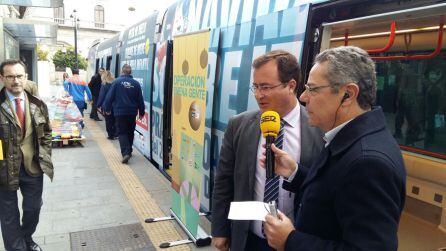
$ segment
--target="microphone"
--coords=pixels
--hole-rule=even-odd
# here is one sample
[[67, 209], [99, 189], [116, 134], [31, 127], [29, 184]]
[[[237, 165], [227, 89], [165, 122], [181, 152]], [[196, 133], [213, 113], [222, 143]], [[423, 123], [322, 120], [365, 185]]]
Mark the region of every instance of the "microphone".
[[266, 177], [267, 179], [275, 177], [274, 170], [274, 154], [271, 148], [271, 145], [275, 140], [279, 133], [281, 124], [280, 123], [280, 117], [278, 113], [274, 111], [267, 111], [261, 114], [260, 127], [263, 135], [266, 139]]

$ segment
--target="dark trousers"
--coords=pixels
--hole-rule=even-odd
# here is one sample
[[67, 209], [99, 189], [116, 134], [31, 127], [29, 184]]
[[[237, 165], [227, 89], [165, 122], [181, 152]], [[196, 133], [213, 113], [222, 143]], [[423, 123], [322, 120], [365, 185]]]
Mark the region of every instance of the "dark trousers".
[[26, 243], [32, 241], [32, 236], [35, 231], [39, 221], [40, 210], [42, 205], [43, 175], [36, 177], [29, 176], [26, 172], [24, 167], [22, 166], [20, 170], [19, 179], [19, 186], [23, 197], [22, 210], [23, 208], [22, 223], [20, 225], [20, 214], [18, 206], [17, 190], [12, 190], [0, 189], [0, 216], [2, 235], [5, 249], [9, 251], [16, 250], [27, 251]]
[[90, 118], [95, 119], [99, 118], [98, 115], [97, 108], [97, 104], [98, 96], [92, 96], [92, 106], [90, 114]]
[[269, 246], [266, 239], [261, 238], [257, 236], [257, 235], [250, 231], [249, 230], [245, 250], [246, 251], [273, 251], [274, 249]]
[[119, 140], [121, 151], [122, 156], [129, 155], [131, 155], [134, 136], [134, 132], [136, 125], [136, 115], [125, 115], [123, 116], [115, 116], [116, 125], [117, 127]]
[[106, 129], [109, 138], [114, 137], [118, 136], [118, 135], [115, 123], [115, 118], [113, 114], [109, 114], [111, 115], [105, 115]]

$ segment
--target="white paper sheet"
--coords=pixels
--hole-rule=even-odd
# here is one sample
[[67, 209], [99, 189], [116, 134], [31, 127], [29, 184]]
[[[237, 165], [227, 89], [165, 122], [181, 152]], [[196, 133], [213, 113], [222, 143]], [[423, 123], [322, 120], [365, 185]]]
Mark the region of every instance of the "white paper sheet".
[[235, 220], [256, 220], [265, 221], [265, 217], [269, 212], [267, 211], [268, 207], [268, 204], [263, 202], [257, 201], [245, 201], [243, 202], [231, 202], [230, 209], [228, 217], [228, 219]]

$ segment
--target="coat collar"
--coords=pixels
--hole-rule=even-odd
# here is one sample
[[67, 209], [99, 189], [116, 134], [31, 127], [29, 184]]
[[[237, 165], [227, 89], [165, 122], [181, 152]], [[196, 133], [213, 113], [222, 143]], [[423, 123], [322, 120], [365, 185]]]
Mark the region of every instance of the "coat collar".
[[327, 167], [326, 163], [328, 162], [330, 158], [343, 152], [364, 136], [384, 129], [386, 124], [384, 115], [380, 107], [376, 107], [369, 111], [355, 118], [340, 130], [336, 135], [328, 147], [324, 147], [322, 151], [310, 169], [305, 180], [302, 185], [302, 189], [314, 180], [320, 171]]
[[[6, 112], [10, 117], [11, 121], [15, 121], [15, 122], [19, 127], [18, 123], [15, 118], [15, 112], [13, 112], [9, 104], [8, 103], [8, 99], [5, 88], [3, 88], [0, 92], [0, 105]], [[35, 112], [37, 107], [40, 107], [43, 103], [42, 101], [29, 93], [28, 91], [24, 90], [25, 95], [28, 102], [29, 102], [29, 106], [31, 115], [31, 119], [32, 118]]]
[[329, 146], [331, 154], [334, 156], [344, 151], [361, 138], [369, 134], [385, 129], [386, 121], [381, 107], [373, 107], [372, 110], [364, 113], [355, 118], [339, 131], [332, 141]]

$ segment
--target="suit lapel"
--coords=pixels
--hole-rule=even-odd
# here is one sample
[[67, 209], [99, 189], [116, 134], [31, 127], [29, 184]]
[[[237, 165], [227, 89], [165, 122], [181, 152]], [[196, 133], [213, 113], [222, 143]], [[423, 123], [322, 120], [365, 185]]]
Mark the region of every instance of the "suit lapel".
[[30, 108], [32, 108], [32, 104], [30, 103], [28, 98], [26, 94], [25, 97], [25, 119], [26, 127], [25, 125], [26, 130], [25, 137], [26, 137], [31, 134], [32, 134], [32, 118], [35, 111], [35, 105], [33, 110]]
[[314, 179], [317, 175], [323, 168], [326, 165], [330, 155], [330, 151], [329, 147], [324, 147], [321, 153], [314, 164], [315, 165], [312, 165], [302, 185], [302, 189], [314, 180]]
[[260, 112], [255, 117], [250, 120], [247, 126], [246, 132], [244, 136], [245, 140], [241, 142], [246, 142], [246, 146], [238, 146], [247, 148], [247, 166], [249, 170], [249, 190], [247, 191], [252, 191], [250, 195], [252, 199], [253, 198], [255, 174], [256, 170], [257, 158], [257, 153], [259, 141], [260, 133], [260, 128], [259, 124], [260, 118]]
[[300, 163], [302, 163], [302, 165], [307, 166], [310, 161], [310, 159], [312, 156], [312, 151], [313, 147], [310, 145], [312, 141], [311, 137], [312, 135], [310, 131], [308, 123], [308, 118], [304, 107], [300, 105], [300, 118], [301, 144], [301, 148]]

